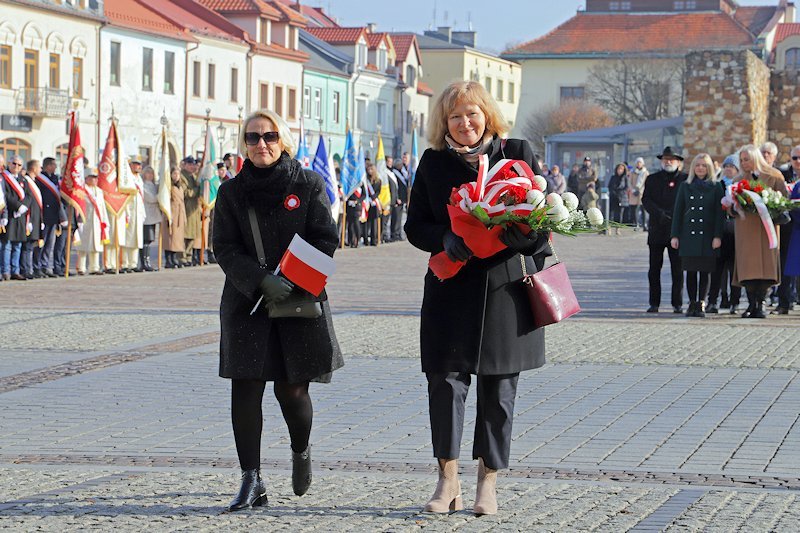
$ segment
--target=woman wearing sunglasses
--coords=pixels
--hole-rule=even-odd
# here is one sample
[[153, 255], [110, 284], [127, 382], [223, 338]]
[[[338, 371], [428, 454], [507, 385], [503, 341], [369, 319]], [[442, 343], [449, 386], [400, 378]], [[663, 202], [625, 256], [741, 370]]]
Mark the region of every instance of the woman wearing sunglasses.
[[[293, 464], [292, 484], [295, 494], [304, 495], [311, 483], [310, 435], [313, 409], [308, 390], [310, 381], [329, 383], [333, 372], [344, 364], [335, 335], [329, 307], [323, 291], [322, 314], [319, 318], [270, 318], [265, 305], [283, 301], [293, 292], [301, 291], [284, 278], [273, 273], [295, 233], [316, 248], [332, 256], [339, 242], [323, 178], [293, 160], [297, 146], [283, 118], [271, 111], [257, 111], [244, 121], [240, 150], [248, 155], [240, 174], [220, 186], [215, 208], [213, 244], [217, 259], [226, 276], [221, 302], [220, 376], [232, 380], [232, 424], [242, 475], [241, 489], [228, 508], [233, 511], [267, 504], [267, 488], [260, 474], [261, 405], [266, 382], [271, 381], [290, 435]], [[256, 245], [251, 224], [253, 216], [261, 238], [261, 247]], [[264, 303], [251, 312], [261, 296]]]

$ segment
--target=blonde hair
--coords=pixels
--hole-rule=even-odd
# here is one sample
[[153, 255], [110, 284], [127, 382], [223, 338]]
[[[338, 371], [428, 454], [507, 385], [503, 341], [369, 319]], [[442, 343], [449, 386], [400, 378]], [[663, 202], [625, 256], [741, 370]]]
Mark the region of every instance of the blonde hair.
[[444, 89], [433, 105], [428, 124], [428, 140], [431, 147], [436, 150], [443, 150], [448, 146], [444, 138], [448, 132], [448, 116], [459, 103], [467, 103], [477, 105], [485, 115], [485, 134], [496, 135], [503, 137], [507, 135], [510, 129], [495, 100], [487, 90], [479, 82], [462, 80], [453, 82]]
[[739, 176], [744, 176], [744, 171], [742, 170], [741, 157], [741, 153], [747, 153], [753, 163], [753, 172], [759, 174], [764, 174], [774, 176], [782, 176], [782, 174], [767, 163], [760, 150], [753, 144], [749, 144], [741, 147], [737, 152], [740, 156], [739, 172], [740, 171]]
[[712, 182], [718, 182], [718, 176], [712, 159], [710, 155], [706, 153], [699, 153], [692, 161], [686, 182], [691, 184], [696, 175], [695, 172], [695, 165], [702, 162], [706, 167], [707, 171], [706, 179], [708, 179]]
[[279, 134], [279, 141], [284, 151], [291, 157], [295, 156], [297, 148], [296, 142], [287, 123], [273, 110], [258, 110], [249, 115], [243, 122], [239, 142], [239, 151], [243, 154], [247, 154], [247, 146], [245, 142], [245, 135], [249, 122], [255, 119], [261, 118], [266, 119], [272, 122]]

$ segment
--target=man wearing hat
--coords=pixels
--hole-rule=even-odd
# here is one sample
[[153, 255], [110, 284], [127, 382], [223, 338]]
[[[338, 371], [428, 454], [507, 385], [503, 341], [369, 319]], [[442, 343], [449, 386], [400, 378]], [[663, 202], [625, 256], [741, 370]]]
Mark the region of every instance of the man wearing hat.
[[196, 176], [198, 168], [198, 161], [191, 156], [187, 156], [181, 163], [181, 178], [184, 188], [184, 199], [187, 221], [184, 233], [185, 248], [182, 262], [185, 267], [199, 264], [200, 255], [200, 242], [202, 234], [202, 219], [201, 198], [202, 190]]
[[661, 300], [661, 270], [663, 263], [664, 250], [667, 250], [670, 263], [672, 283], [671, 298], [674, 313], [682, 313], [683, 276], [678, 251], [670, 246], [671, 228], [674, 207], [678, 186], [687, 179], [687, 175], [681, 171], [683, 157], [668, 146], [657, 157], [661, 162], [661, 170], [648, 176], [641, 202], [650, 217], [649, 223], [648, 244], [650, 253], [648, 277], [649, 281], [649, 307], [647, 312], [652, 313], [658, 312]]
[[592, 165], [592, 161], [590, 157], [586, 156], [583, 161], [583, 165], [578, 172], [578, 198], [581, 198], [586, 191], [589, 183], [597, 183], [597, 174], [596, 170]]
[[[75, 247], [77, 254], [77, 261], [76, 270], [79, 275], [84, 275], [87, 271], [87, 258], [88, 260], [88, 273], [101, 276], [103, 272], [100, 266], [100, 254], [108, 240], [108, 215], [104, 200], [104, 196], [101, 188], [97, 186], [98, 176], [97, 170], [89, 168], [86, 173], [85, 180], [86, 203], [85, 208], [86, 219], [78, 224], [78, 231], [76, 232]], [[115, 253], [114, 247], [110, 248], [111, 254]]]
[[141, 175], [142, 163], [137, 159], [131, 159], [130, 166], [132, 179], [136, 192], [131, 194], [131, 198], [126, 207], [125, 212], [126, 222], [124, 242], [121, 246], [122, 257], [121, 272], [130, 273], [136, 271], [141, 272], [142, 270], [139, 266], [139, 254], [144, 242], [144, 231], [143, 227], [145, 215], [143, 181]]

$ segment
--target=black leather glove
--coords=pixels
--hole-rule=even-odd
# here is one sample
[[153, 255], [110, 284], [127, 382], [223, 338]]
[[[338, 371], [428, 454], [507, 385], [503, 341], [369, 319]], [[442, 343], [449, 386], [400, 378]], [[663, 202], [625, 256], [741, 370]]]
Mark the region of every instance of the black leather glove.
[[506, 228], [504, 232], [500, 236], [500, 240], [509, 248], [517, 252], [525, 251], [535, 244], [538, 238], [538, 235], [536, 231], [532, 231], [526, 235], [515, 223]]
[[260, 290], [264, 296], [265, 304], [277, 303], [287, 298], [293, 289], [293, 285], [287, 280], [281, 276], [271, 274], [267, 274], [262, 280], [259, 285]]
[[468, 248], [463, 239], [448, 229], [443, 236], [443, 242], [444, 250], [448, 257], [453, 261], [467, 261], [474, 253]]

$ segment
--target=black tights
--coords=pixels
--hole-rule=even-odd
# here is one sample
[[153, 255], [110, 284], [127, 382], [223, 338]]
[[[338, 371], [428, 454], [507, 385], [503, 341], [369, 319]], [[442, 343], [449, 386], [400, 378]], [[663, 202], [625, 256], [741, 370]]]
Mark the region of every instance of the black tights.
[[[241, 470], [249, 470], [259, 468], [262, 425], [262, 401], [266, 382], [258, 380], [234, 379], [232, 383], [232, 424]], [[274, 382], [274, 394], [279, 403], [290, 434], [292, 450], [299, 453], [307, 449], [312, 425], [313, 411], [312, 401], [308, 392], [309, 382], [296, 383]]]
[[710, 273], [706, 272], [690, 271], [686, 271], [686, 284], [688, 296], [690, 302], [704, 302], [708, 294], [710, 277]]

